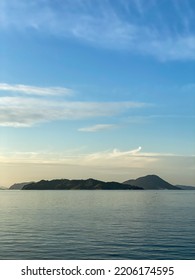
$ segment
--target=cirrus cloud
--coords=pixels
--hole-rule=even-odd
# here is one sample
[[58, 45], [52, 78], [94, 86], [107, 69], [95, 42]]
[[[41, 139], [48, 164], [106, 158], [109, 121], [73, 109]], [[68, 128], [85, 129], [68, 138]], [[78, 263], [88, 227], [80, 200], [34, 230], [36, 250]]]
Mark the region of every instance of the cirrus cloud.
[[18, 0], [1, 0], [0, 23], [1, 28], [15, 30], [34, 29], [38, 32], [44, 32], [61, 37], [70, 38], [75, 38], [91, 45], [104, 48], [125, 50], [130, 52], [153, 56], [161, 60], [195, 60], [195, 54], [194, 15], [193, 3], [189, 0], [184, 1], [178, 0], [179, 1], [170, 0], [168, 1], [171, 18], [168, 17], [167, 10], [160, 1], [145, 1], [141, 0], [127, 1], [122, 0], [112, 1], [108, 0], [96, 1], [83, 0], [67, 1], [61, 1], [56, 5], [52, 5], [50, 0], [43, 1], [37, 0], [32, 1]]
[[19, 84], [14, 85], [5, 83], [0, 83], [0, 91], [7, 92], [21, 93], [27, 95], [46, 96], [64, 95], [68, 95], [68, 96], [72, 94], [72, 90], [67, 88], [59, 87], [43, 87], [31, 86], [27, 85]]
[[23, 127], [29, 127], [39, 123], [55, 121], [56, 120], [75, 120], [88, 118], [103, 117], [117, 115], [122, 114], [122, 113], [131, 109], [140, 108], [147, 106], [147, 104], [139, 102], [132, 102], [128, 101], [122, 102], [89, 102], [71, 101], [67, 101], [55, 99], [29, 97], [23, 96], [4, 96], [0, 98], [0, 126]]
[[101, 131], [108, 130], [112, 129], [116, 127], [116, 125], [112, 124], [95, 124], [97, 125], [87, 127], [79, 128], [78, 131], [85, 132], [96, 132]]

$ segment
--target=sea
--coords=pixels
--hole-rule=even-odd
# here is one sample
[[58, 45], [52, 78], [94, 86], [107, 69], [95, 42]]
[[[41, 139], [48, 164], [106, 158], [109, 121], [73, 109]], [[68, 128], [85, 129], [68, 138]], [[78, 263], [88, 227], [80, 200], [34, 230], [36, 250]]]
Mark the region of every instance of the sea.
[[95, 191], [81, 190], [34, 191], [10, 190], [1, 190], [0, 195], [0, 260], [21, 260], [44, 260], [116, 260], [184, 260], [195, 259], [195, 191], [168, 191], [164, 190], [160, 191], [110, 190], [99, 190]]

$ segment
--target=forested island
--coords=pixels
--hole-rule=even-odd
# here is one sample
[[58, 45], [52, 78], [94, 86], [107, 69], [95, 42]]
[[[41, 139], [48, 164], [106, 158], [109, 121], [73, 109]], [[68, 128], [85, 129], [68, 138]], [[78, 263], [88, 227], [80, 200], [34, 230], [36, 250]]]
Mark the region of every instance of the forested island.
[[174, 186], [156, 175], [149, 175], [141, 177], [135, 179], [130, 179], [125, 181], [121, 183], [112, 181], [113, 182], [105, 182], [100, 180], [96, 180], [92, 178], [86, 179], [72, 179], [74, 180], [65, 179], [42, 180], [38, 182], [30, 182], [20, 183], [12, 185], [9, 189], [12, 190], [195, 190], [195, 187], [178, 185]]

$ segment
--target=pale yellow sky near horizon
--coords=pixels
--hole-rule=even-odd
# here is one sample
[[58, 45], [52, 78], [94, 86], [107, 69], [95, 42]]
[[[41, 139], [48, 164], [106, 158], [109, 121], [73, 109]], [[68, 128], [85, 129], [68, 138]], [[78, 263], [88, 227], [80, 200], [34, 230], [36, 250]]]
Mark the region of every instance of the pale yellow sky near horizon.
[[79, 155], [69, 156], [53, 154], [52, 155], [27, 153], [8, 156], [5, 155], [0, 157], [0, 186], [10, 187], [12, 184], [17, 183], [33, 181], [38, 181], [44, 179], [49, 180], [58, 178], [77, 179], [83, 179], [92, 178], [107, 181], [115, 181], [122, 182], [129, 179], [135, 179], [139, 177], [151, 174], [157, 175], [172, 184], [191, 185], [195, 185], [195, 177], [193, 167], [194, 157], [188, 157], [147, 153], [141, 153], [141, 147], [137, 148], [137, 149], [123, 152], [115, 149], [111, 151], [107, 151], [83, 155]]

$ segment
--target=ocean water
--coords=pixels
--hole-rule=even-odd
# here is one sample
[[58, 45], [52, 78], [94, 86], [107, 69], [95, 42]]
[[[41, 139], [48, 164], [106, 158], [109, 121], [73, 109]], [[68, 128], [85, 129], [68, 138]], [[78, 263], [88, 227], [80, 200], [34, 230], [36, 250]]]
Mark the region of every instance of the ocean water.
[[0, 191], [0, 259], [79, 259], [110, 259], [195, 259], [195, 191], [15, 191]]

